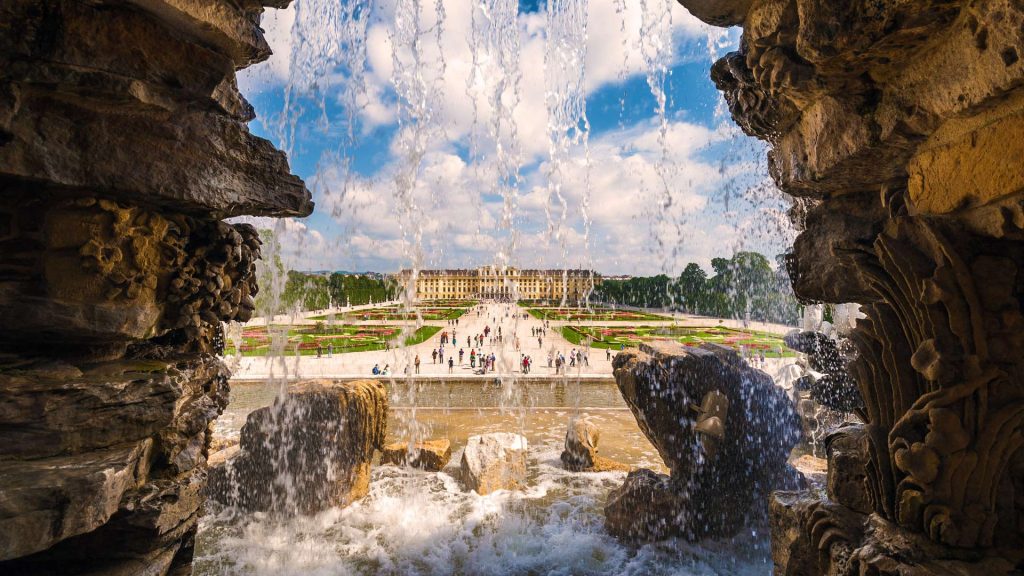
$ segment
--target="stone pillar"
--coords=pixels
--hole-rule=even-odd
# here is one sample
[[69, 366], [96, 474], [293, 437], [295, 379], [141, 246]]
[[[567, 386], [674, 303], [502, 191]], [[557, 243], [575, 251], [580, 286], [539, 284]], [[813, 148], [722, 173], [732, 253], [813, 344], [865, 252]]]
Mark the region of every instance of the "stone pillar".
[[778, 573], [906, 574], [910, 571], [1003, 574], [1020, 565], [1024, 544], [1024, 220], [1024, 5], [1015, 0], [874, 2], [818, 0], [756, 0], [717, 2], [681, 0], [696, 16], [717, 25], [743, 25], [741, 48], [715, 63], [710, 73], [741, 129], [770, 143], [769, 169], [777, 185], [793, 198], [792, 218], [801, 232], [788, 263], [796, 294], [807, 302], [860, 303], [866, 316], [852, 334], [859, 356], [850, 366], [864, 402], [862, 456], [829, 463], [863, 467], [862, 474], [844, 472], [845, 477], [862, 478], [869, 507], [860, 512], [830, 497], [787, 498], [773, 504], [774, 522], [797, 523], [787, 540], [806, 555], [775, 554]]
[[237, 215], [305, 216], [313, 207], [303, 181], [290, 174], [285, 155], [247, 131], [254, 112], [236, 88], [235, 71], [270, 56], [258, 24], [264, 6], [286, 7], [289, 0], [6, 0], [0, 4], [0, 574], [160, 574], [189, 572], [197, 521], [201, 513], [211, 425], [228, 402], [227, 369], [216, 355], [223, 347], [222, 321], [248, 319], [253, 311], [260, 240], [254, 227], [221, 221]]

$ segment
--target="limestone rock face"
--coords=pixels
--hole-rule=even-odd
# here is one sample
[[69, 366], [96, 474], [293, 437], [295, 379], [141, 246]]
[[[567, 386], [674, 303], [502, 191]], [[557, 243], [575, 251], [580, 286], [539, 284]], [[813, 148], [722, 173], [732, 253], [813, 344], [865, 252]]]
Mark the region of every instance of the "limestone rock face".
[[[864, 431], [832, 440], [830, 496], [842, 502], [821, 500], [822, 506], [871, 511], [871, 531], [845, 531], [856, 555], [828, 556], [815, 543], [776, 567], [783, 573], [802, 573], [800, 566], [815, 565], [808, 573], [1000, 573], [993, 565], [1018, 562], [1024, 539], [1019, 502], [1024, 501], [1024, 448], [1019, 441], [1024, 425], [1024, 185], [1019, 164], [1024, 113], [1024, 6], [1015, 0], [969, 1], [835, 2], [824, 0], [754, 0], [745, 14], [739, 50], [716, 62], [711, 73], [741, 128], [769, 143], [768, 168], [777, 185], [794, 199], [791, 217], [800, 233], [786, 262], [797, 296], [810, 302], [860, 303], [864, 317], [849, 336], [856, 350], [848, 369], [863, 402]], [[784, 514], [802, 534], [821, 521], [817, 514]], [[919, 559], [929, 556], [960, 563], [931, 565]], [[680, 0], [697, 14], [704, 2]]]
[[599, 455], [597, 445], [600, 438], [600, 430], [595, 422], [588, 415], [584, 414], [570, 420], [565, 439], [565, 446], [560, 458], [566, 470], [577, 472], [592, 472], [629, 471], [629, 466]]
[[498, 490], [525, 487], [526, 475], [527, 441], [525, 437], [512, 433], [491, 433], [479, 435], [470, 436], [460, 462], [460, 471], [462, 480], [468, 490], [473, 490], [482, 496]]
[[447, 439], [437, 439], [418, 442], [410, 449], [409, 442], [401, 442], [389, 444], [383, 448], [381, 462], [401, 466], [407, 465], [412, 467], [434, 472], [442, 470], [449, 462], [451, 457], [451, 442]]
[[6, 0], [0, 3], [0, 479], [0, 574], [181, 574], [190, 571], [194, 536], [202, 508], [211, 424], [228, 403], [227, 368], [215, 357], [223, 348], [222, 322], [251, 318], [256, 297], [255, 265], [260, 256], [260, 238], [254, 226], [221, 221], [238, 215], [303, 216], [312, 211], [309, 190], [290, 172], [285, 155], [247, 129], [255, 111], [237, 89], [236, 71], [270, 56], [259, 22], [265, 6], [286, 7], [289, 0]]
[[[670, 469], [670, 477], [643, 470], [631, 473], [622, 487], [613, 492], [606, 507], [608, 531], [625, 539], [650, 540], [680, 535], [691, 539], [734, 534], [747, 522], [765, 517], [767, 495], [772, 489], [794, 486], [798, 476], [786, 463], [790, 451], [800, 437], [801, 426], [791, 402], [766, 373], [750, 368], [733, 350], [711, 345], [693, 349], [674, 343], [642, 344], [639, 352], [621, 352], [614, 360], [616, 383], [641, 428]], [[637, 508], [638, 503], [649, 500], [658, 502]]]
[[343, 382], [320, 380], [302, 383], [291, 390], [285, 398], [251, 413], [242, 429], [239, 453], [224, 465], [211, 471], [209, 490], [211, 497], [223, 504], [250, 510], [272, 511], [287, 514], [312, 514], [333, 506], [344, 507], [368, 493], [371, 462], [374, 451], [382, 449], [386, 432], [388, 406], [386, 390], [378, 380]]

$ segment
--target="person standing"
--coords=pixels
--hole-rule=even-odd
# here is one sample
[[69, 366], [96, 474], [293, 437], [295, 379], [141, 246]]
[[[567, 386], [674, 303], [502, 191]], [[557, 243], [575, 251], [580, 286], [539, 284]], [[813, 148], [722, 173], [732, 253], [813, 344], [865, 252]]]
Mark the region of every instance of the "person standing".
[[449, 357], [448, 364], [449, 370], [449, 374], [453, 373], [454, 361], [453, 357]]
[[417, 354], [414, 359], [415, 371], [416, 374], [420, 374], [420, 365], [421, 363], [419, 355]]
[[464, 349], [460, 348], [458, 353], [459, 357], [459, 364], [462, 365], [463, 363]]
[[436, 364], [437, 360], [438, 352], [437, 348], [432, 351], [432, 358], [433, 358], [432, 362]]

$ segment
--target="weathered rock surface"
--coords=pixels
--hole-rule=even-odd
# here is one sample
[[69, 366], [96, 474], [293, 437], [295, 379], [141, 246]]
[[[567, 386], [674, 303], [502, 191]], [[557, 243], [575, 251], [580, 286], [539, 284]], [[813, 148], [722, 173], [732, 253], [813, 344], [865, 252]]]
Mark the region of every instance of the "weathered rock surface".
[[872, 511], [871, 497], [868, 488], [867, 468], [869, 464], [869, 441], [867, 429], [862, 425], [853, 424], [844, 426], [832, 432], [826, 439], [826, 449], [828, 462], [827, 493], [830, 499], [849, 508], [854, 511], [866, 514]]
[[440, 471], [449, 463], [451, 456], [451, 442], [447, 439], [436, 439], [416, 442], [410, 451], [410, 442], [400, 442], [389, 444], [383, 448], [381, 463], [418, 468], [428, 471]]
[[228, 402], [227, 369], [215, 356], [223, 349], [222, 321], [250, 319], [256, 302], [255, 261], [260, 258], [260, 238], [254, 226], [219, 221], [237, 214], [299, 216], [311, 213], [310, 192], [290, 173], [285, 155], [246, 128], [255, 112], [238, 90], [235, 72], [270, 55], [258, 21], [265, 6], [286, 7], [288, 0], [6, 0], [0, 3], [0, 327], [0, 574], [188, 574], [205, 483], [211, 424]]
[[643, 470], [631, 472], [623, 486], [612, 493], [606, 506], [607, 528], [613, 535], [630, 540], [653, 540], [676, 535], [692, 539], [733, 534], [747, 522], [762, 519], [767, 511], [767, 496], [772, 489], [795, 486], [798, 476], [786, 463], [790, 451], [800, 437], [800, 422], [788, 398], [767, 374], [749, 367], [735, 352], [723, 347], [708, 345], [695, 349], [668, 342], [641, 345], [640, 351], [619, 353], [614, 360], [616, 384], [643, 431], [670, 470], [670, 477]]
[[526, 485], [527, 440], [523, 436], [512, 433], [492, 433], [470, 436], [460, 462], [461, 479], [468, 490], [473, 490], [482, 496], [498, 490], [522, 488]]
[[[1024, 5], [1014, 0], [971, 1], [833, 2], [822, 0], [754, 0], [745, 14], [740, 49], [715, 63], [711, 74], [742, 129], [770, 143], [769, 170], [778, 187], [795, 198], [791, 217], [800, 233], [787, 263], [797, 296], [807, 301], [860, 304], [864, 317], [849, 336], [856, 349], [848, 369], [863, 401], [864, 432], [832, 439], [830, 494], [843, 503], [819, 499], [820, 505], [843, 517], [869, 504], [873, 526], [866, 532], [845, 530], [849, 551], [837, 555], [813, 542], [776, 564], [779, 573], [833, 574], [1002, 573], [995, 565], [1019, 565], [1024, 536], [1020, 502], [1024, 502], [1024, 447], [1019, 440], [1024, 427], [1024, 186], [1019, 165], [1024, 110]], [[818, 528], [822, 514], [790, 514], [779, 508], [779, 522], [792, 522], [795, 534], [829, 535], [835, 532]], [[705, 2], [680, 0], [700, 17]]]
[[571, 418], [565, 437], [565, 446], [560, 458], [566, 470], [577, 472], [591, 472], [630, 471], [629, 466], [599, 455], [597, 445], [600, 438], [600, 430], [595, 422], [588, 415], [585, 414]]
[[251, 413], [242, 429], [239, 453], [222, 466], [211, 470], [209, 488], [210, 496], [222, 504], [250, 510], [272, 511], [287, 514], [312, 514], [333, 506], [344, 507], [368, 493], [371, 462], [375, 450], [382, 449], [386, 431], [388, 407], [386, 388], [377, 380], [342, 382], [320, 380], [301, 383], [290, 390], [285, 398]]

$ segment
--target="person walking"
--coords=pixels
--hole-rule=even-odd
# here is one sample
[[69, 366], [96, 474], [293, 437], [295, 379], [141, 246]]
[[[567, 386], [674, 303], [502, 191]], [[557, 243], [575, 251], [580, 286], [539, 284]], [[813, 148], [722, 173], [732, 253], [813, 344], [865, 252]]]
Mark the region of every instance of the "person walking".
[[459, 357], [459, 364], [462, 365], [463, 363], [464, 350], [461, 348], [460, 348], [458, 353]]
[[449, 374], [453, 373], [454, 361], [453, 357], [449, 357], [448, 364], [449, 370]]
[[420, 374], [420, 367], [421, 361], [419, 355], [417, 354], [414, 359], [415, 371], [416, 374]]
[[432, 362], [436, 364], [437, 360], [438, 352], [437, 348], [432, 351]]
[[332, 358], [333, 356], [333, 342], [329, 342], [327, 348], [328, 358]]

